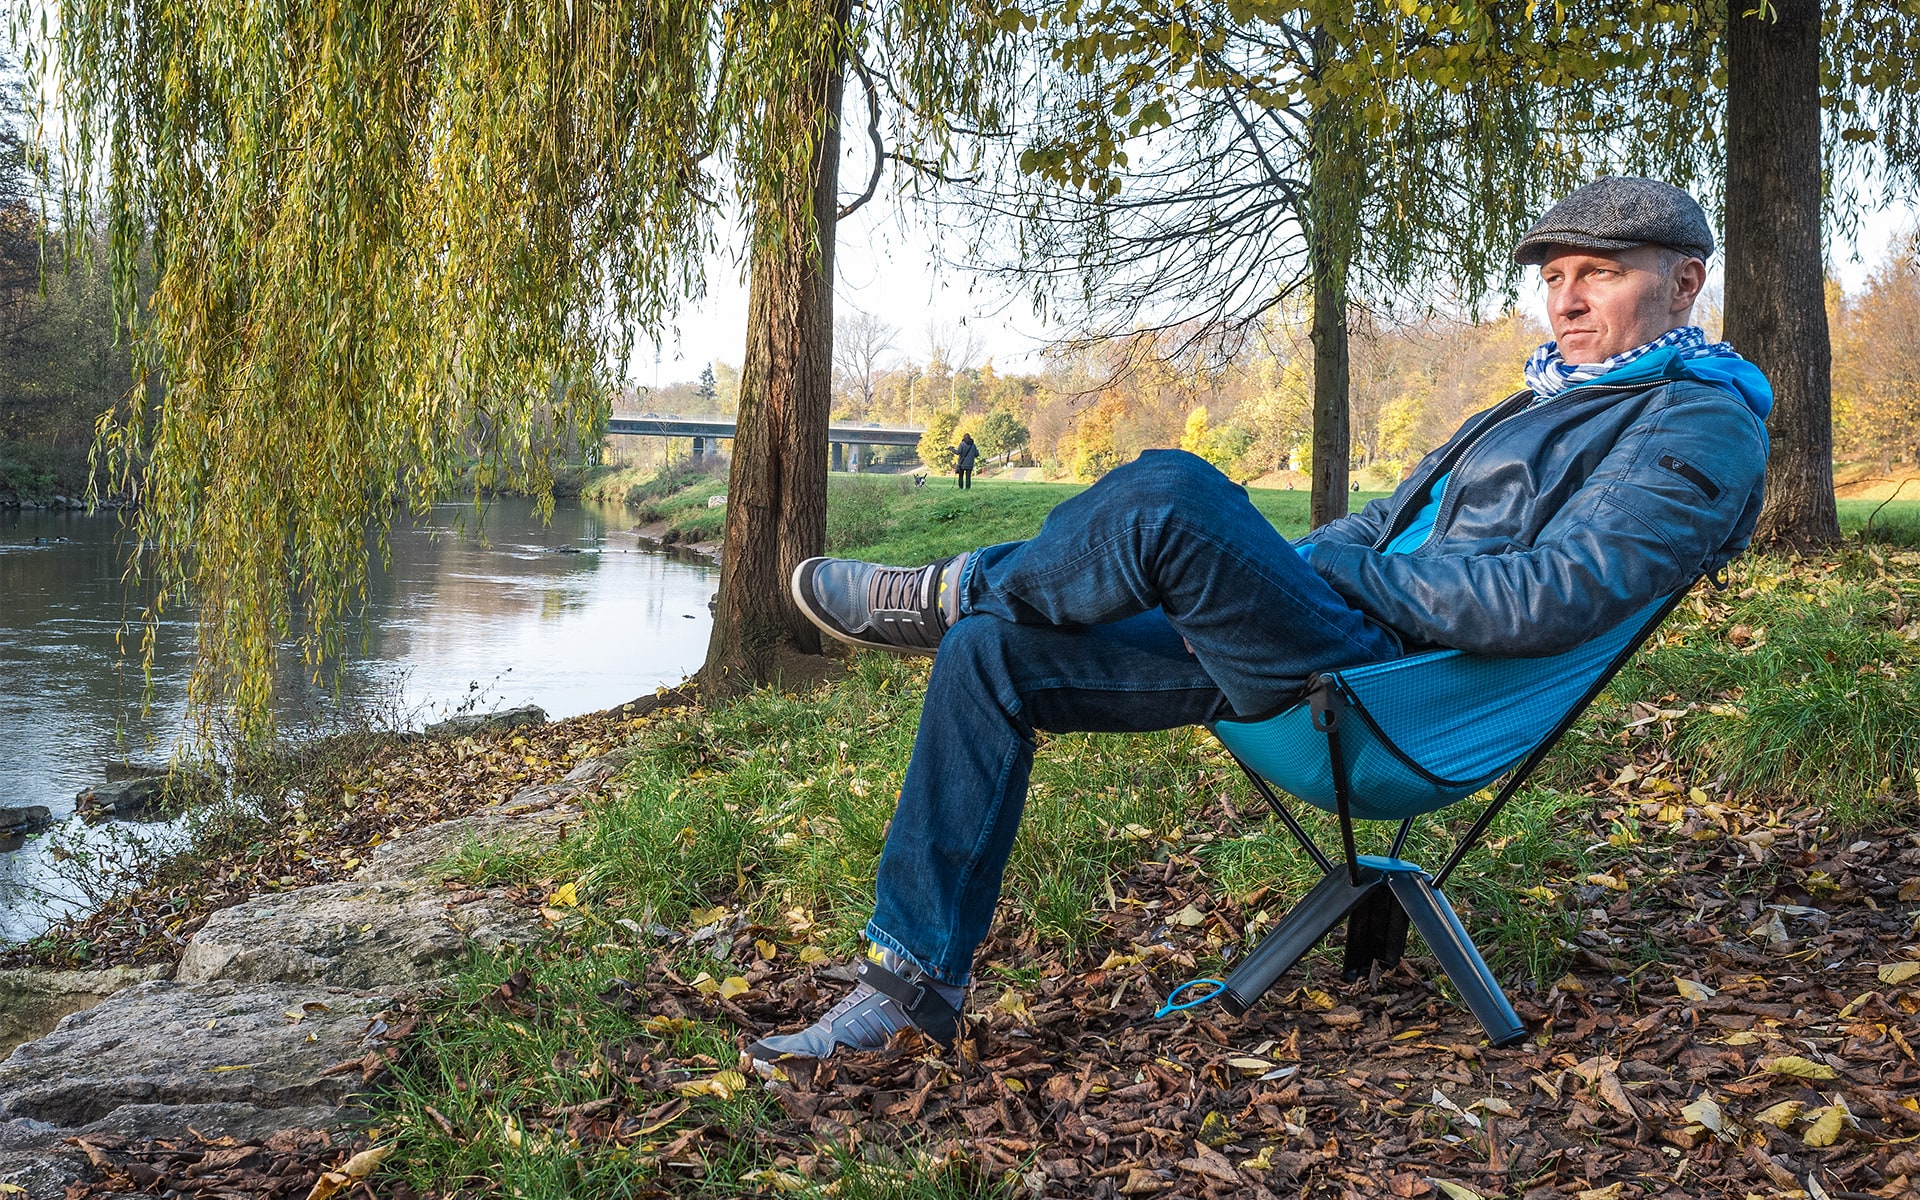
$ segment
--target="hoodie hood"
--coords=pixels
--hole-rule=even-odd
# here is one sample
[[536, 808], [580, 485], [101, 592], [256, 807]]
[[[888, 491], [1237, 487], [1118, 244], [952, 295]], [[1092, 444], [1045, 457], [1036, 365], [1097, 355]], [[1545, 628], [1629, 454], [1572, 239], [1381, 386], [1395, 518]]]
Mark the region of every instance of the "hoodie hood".
[[1736, 396], [1764, 423], [1773, 405], [1773, 389], [1761, 370], [1722, 342], [1701, 348], [1684, 349], [1670, 348], [1651, 353], [1623, 367], [1578, 386], [1630, 384], [1662, 379], [1694, 381], [1715, 386]]

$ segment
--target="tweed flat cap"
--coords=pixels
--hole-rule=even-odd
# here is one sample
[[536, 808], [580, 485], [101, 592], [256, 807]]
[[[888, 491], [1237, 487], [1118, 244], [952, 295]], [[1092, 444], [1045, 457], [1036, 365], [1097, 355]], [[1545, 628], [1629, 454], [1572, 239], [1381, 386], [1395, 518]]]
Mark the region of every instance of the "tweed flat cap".
[[1690, 194], [1668, 183], [1648, 178], [1604, 176], [1568, 195], [1552, 207], [1528, 230], [1515, 249], [1513, 259], [1521, 265], [1538, 265], [1546, 259], [1548, 247], [1561, 246], [1601, 250], [1620, 250], [1642, 245], [1661, 245], [1704, 260], [1715, 250], [1713, 236], [1704, 213]]

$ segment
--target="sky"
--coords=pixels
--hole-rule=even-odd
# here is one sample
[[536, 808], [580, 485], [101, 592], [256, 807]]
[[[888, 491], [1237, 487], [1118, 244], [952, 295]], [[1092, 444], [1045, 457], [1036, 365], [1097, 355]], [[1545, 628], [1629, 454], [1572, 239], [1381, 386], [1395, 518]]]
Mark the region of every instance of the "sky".
[[[965, 329], [1002, 372], [1039, 370], [1039, 355], [1051, 334], [1024, 296], [1007, 297], [998, 284], [940, 261], [931, 248], [937, 233], [902, 200], [883, 190], [869, 204], [840, 223], [836, 249], [836, 309], [844, 316], [849, 306], [876, 315], [897, 328], [895, 356], [926, 361], [930, 328]], [[629, 366], [629, 380], [634, 385], [659, 386], [695, 379], [710, 361], [740, 364], [745, 339], [747, 290], [734, 263], [717, 258], [708, 267], [708, 297], [681, 311], [677, 338], [638, 348]], [[1864, 216], [1855, 242], [1829, 248], [1835, 272], [1846, 290], [1856, 290], [1887, 254], [1895, 239], [1920, 221], [1920, 206], [1909, 203], [1883, 207]], [[1543, 292], [1531, 271], [1519, 297], [1521, 307], [1545, 323]], [[949, 231], [944, 258], [964, 262], [966, 247]], [[1709, 289], [1719, 286], [1720, 261], [1710, 264]]]

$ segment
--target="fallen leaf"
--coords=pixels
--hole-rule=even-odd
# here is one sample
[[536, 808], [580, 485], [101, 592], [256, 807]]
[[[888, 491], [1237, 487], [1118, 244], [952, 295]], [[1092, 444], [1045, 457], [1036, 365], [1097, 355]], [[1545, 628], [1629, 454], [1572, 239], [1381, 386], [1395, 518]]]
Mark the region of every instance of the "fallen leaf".
[[1189, 904], [1171, 918], [1171, 922], [1187, 927], [1197, 926], [1206, 920], [1206, 915], [1193, 904]]
[[1770, 1073], [1812, 1080], [1831, 1080], [1837, 1078], [1837, 1073], [1830, 1067], [1800, 1056], [1784, 1055], [1762, 1062], [1763, 1069]]
[[1617, 1182], [1600, 1188], [1582, 1190], [1576, 1193], [1576, 1200], [1621, 1200], [1623, 1193], [1624, 1184]]
[[1136, 1167], [1129, 1171], [1126, 1181], [1119, 1190], [1121, 1195], [1149, 1195], [1165, 1189], [1169, 1184], [1160, 1178], [1152, 1171]]
[[1482, 1194], [1463, 1184], [1437, 1178], [1430, 1177], [1430, 1181], [1450, 1200], [1487, 1200]]
[[1753, 1120], [1784, 1130], [1806, 1109], [1806, 1103], [1798, 1100], [1787, 1100], [1775, 1104], [1755, 1115]]
[[766, 939], [756, 939], [755, 944], [756, 951], [762, 960], [770, 961], [776, 958], [778, 953], [778, 948], [776, 944]]
[[367, 1149], [355, 1154], [337, 1169], [323, 1173], [307, 1195], [307, 1200], [326, 1200], [343, 1190], [367, 1178], [393, 1151], [394, 1147], [389, 1145]]
[[578, 881], [573, 881], [565, 884], [553, 891], [547, 899], [547, 904], [557, 908], [566, 908], [575, 907], [579, 904], [578, 893]]
[[815, 966], [828, 961], [829, 957], [823, 949], [816, 945], [806, 945], [798, 952], [798, 959], [805, 966]]
[[1892, 985], [1904, 984], [1920, 975], [1920, 962], [1911, 961], [1880, 964], [1878, 971], [1879, 982]]
[[1807, 1146], [1818, 1148], [1832, 1145], [1838, 1138], [1845, 1121], [1846, 1113], [1840, 1105], [1831, 1105], [1815, 1111], [1813, 1123], [1801, 1136]]
[[1700, 1125], [1717, 1134], [1723, 1127], [1723, 1116], [1717, 1103], [1708, 1096], [1703, 1096], [1699, 1099], [1681, 1108], [1681, 1114], [1687, 1121]]
[[1248, 1076], [1257, 1077], [1265, 1073], [1272, 1068], [1273, 1064], [1265, 1060], [1248, 1057], [1236, 1057], [1226, 1060], [1226, 1065]]
[[731, 999], [750, 990], [750, 986], [744, 977], [734, 976], [725, 979], [718, 987], [717, 994], [723, 999]]
[[1717, 994], [1717, 990], [1693, 979], [1676, 976], [1674, 980], [1676, 990], [1683, 999], [1692, 1002], [1697, 1002], [1712, 998]]

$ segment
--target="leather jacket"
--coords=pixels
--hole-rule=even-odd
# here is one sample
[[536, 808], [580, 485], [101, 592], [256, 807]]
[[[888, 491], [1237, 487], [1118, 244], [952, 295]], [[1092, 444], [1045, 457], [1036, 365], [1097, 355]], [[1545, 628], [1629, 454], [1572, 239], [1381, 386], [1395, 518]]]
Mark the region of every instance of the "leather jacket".
[[[1311, 532], [1311, 565], [1336, 591], [1415, 648], [1440, 646], [1505, 657], [1545, 656], [1571, 649], [1704, 573], [1716, 571], [1747, 546], [1759, 512], [1768, 446], [1763, 417], [1772, 395], [1757, 369], [1728, 354], [1758, 382], [1757, 389], [1706, 376], [1675, 358], [1653, 378], [1609, 385], [1606, 377], [1535, 404], [1526, 390], [1469, 419], [1447, 443], [1426, 457], [1391, 496]], [[1432, 534], [1412, 553], [1386, 554], [1381, 550], [1428, 501], [1433, 481], [1448, 472]]]

